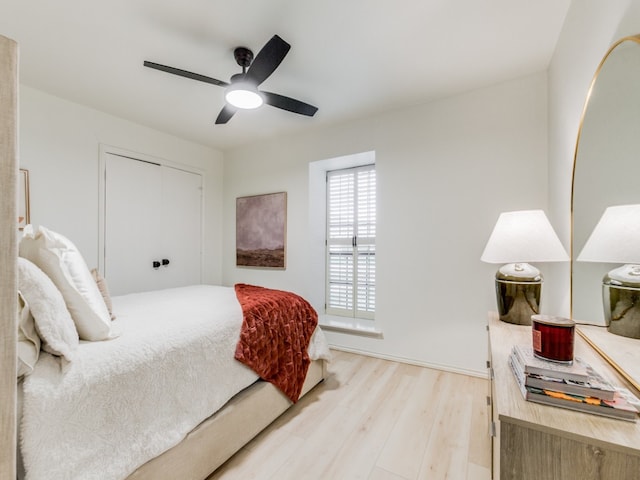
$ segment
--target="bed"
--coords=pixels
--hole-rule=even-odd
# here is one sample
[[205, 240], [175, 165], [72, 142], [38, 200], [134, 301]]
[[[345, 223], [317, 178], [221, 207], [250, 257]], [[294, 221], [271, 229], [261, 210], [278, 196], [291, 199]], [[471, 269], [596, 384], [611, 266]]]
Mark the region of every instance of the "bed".
[[[25, 480], [81, 478], [86, 479], [203, 479], [324, 378], [329, 351], [310, 304], [295, 294], [246, 285], [231, 287], [199, 285], [110, 297], [100, 292], [101, 277], [86, 277], [86, 266], [78, 265], [77, 253], [67, 239], [51, 232], [26, 230], [30, 240], [63, 242], [65, 255], [56, 252], [58, 265], [76, 257], [66, 276], [67, 280], [84, 276], [84, 285], [101, 314], [101, 325], [85, 323], [72, 318], [82, 307], [62, 295], [66, 287], [46, 260], [36, 256], [56, 249], [48, 245], [30, 246], [20, 242], [19, 277], [20, 297], [19, 364], [22, 369], [20, 385], [19, 449]], [[36, 361], [24, 354], [24, 347], [35, 334], [41, 342]], [[64, 310], [65, 306], [77, 334], [75, 338]], [[272, 323], [291, 316], [283, 328]], [[286, 353], [273, 347], [278, 343], [286, 344]], [[35, 329], [25, 327], [31, 315]], [[41, 283], [34, 293], [33, 283]]]

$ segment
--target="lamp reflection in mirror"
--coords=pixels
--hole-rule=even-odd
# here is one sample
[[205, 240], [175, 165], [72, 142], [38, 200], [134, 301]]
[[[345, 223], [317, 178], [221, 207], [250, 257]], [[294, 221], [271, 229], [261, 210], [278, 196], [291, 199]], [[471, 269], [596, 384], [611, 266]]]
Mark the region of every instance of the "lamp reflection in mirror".
[[531, 315], [540, 314], [541, 287], [544, 280], [539, 270], [527, 262], [549, 262], [568, 261], [569, 257], [543, 210], [526, 210], [522, 211], [505, 212], [500, 215], [481, 257], [482, 262], [505, 264], [496, 272], [495, 283], [499, 317], [502, 321], [522, 325], [531, 325]]
[[598, 222], [579, 255], [576, 261], [625, 264], [610, 271], [604, 276], [602, 284], [604, 316], [609, 331], [615, 334], [640, 339], [640, 205], [621, 205], [607, 208]]

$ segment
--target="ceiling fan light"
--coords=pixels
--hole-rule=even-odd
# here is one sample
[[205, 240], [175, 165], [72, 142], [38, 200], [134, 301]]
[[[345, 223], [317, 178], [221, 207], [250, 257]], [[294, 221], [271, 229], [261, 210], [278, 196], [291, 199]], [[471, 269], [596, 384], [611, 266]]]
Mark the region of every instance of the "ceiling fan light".
[[238, 108], [245, 109], [254, 109], [259, 107], [264, 103], [264, 99], [255, 88], [250, 85], [240, 83], [231, 85], [226, 89], [225, 98], [228, 103]]

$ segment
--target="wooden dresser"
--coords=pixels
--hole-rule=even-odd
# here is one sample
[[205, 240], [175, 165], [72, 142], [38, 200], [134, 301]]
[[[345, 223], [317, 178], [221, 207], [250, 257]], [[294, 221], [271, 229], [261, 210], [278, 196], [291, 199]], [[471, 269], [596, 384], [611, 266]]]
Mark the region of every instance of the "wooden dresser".
[[[488, 363], [490, 382], [490, 429], [493, 434], [493, 478], [504, 480], [633, 480], [640, 480], [640, 418], [634, 423], [524, 401], [507, 361], [512, 346], [516, 343], [531, 343], [531, 327], [508, 324], [498, 320], [496, 314], [489, 314], [489, 359]], [[640, 393], [629, 384], [582, 338], [576, 334], [575, 343], [575, 355], [582, 357], [615, 384], [630, 388], [636, 395]], [[640, 341], [639, 350], [636, 358], [640, 358]]]

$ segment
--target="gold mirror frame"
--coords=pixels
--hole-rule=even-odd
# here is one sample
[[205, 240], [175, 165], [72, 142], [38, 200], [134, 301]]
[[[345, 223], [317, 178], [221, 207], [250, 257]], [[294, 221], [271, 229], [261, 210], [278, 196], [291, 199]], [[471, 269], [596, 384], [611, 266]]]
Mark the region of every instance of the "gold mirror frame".
[[[630, 42], [640, 46], [640, 34], [632, 36], [626, 36], [615, 42], [608, 50], [600, 62], [592, 79], [582, 111], [574, 152], [571, 193], [571, 239], [570, 250], [571, 264], [570, 287], [570, 307], [571, 319], [576, 313], [576, 306], [579, 299], [576, 293], [576, 274], [575, 256], [583, 245], [576, 245], [576, 211], [575, 207], [576, 195], [576, 172], [584, 130], [585, 122], [592, 98], [596, 92], [598, 80], [605, 66], [613, 53], [622, 45]], [[636, 388], [640, 390], [640, 377], [636, 366], [630, 364], [638, 362], [634, 352], [638, 351], [640, 356], [640, 344], [636, 345], [637, 340], [620, 337], [609, 333], [598, 327], [582, 327], [577, 330], [594, 348]], [[591, 320], [576, 317], [576, 321]], [[615, 198], [609, 205], [616, 204]], [[602, 305], [602, 296], [600, 295], [600, 305]], [[623, 345], [624, 352], [614, 350], [620, 350]], [[602, 102], [599, 107], [607, 104]], [[640, 57], [640, 49], [637, 56]], [[637, 121], [640, 125], [640, 117]], [[640, 193], [637, 198], [640, 200]], [[636, 110], [640, 111], [640, 107]]]

